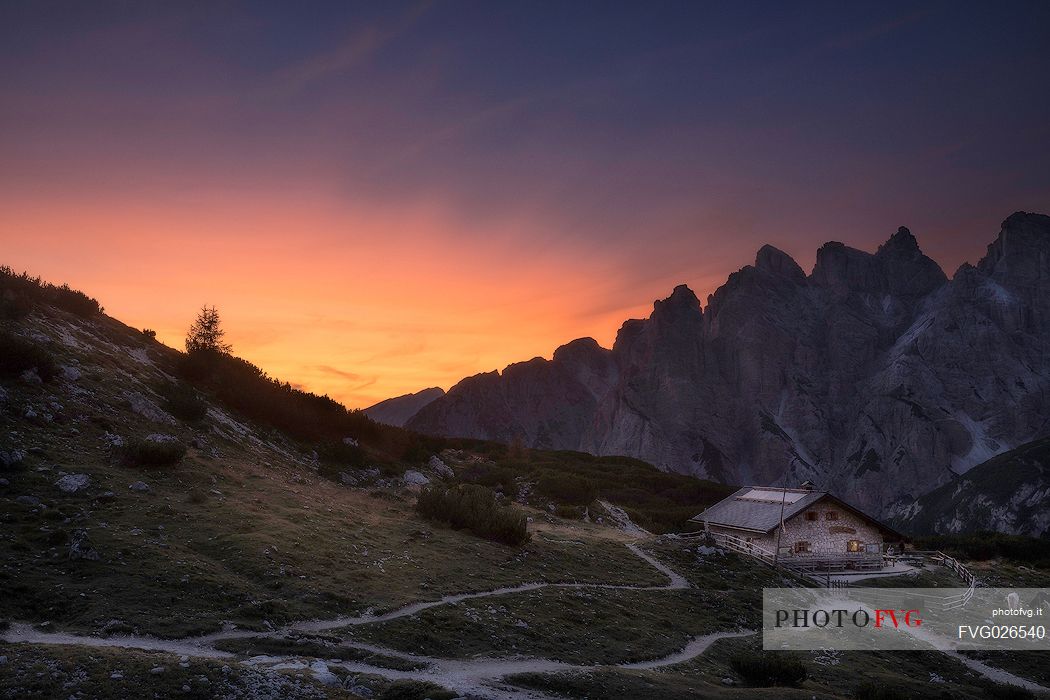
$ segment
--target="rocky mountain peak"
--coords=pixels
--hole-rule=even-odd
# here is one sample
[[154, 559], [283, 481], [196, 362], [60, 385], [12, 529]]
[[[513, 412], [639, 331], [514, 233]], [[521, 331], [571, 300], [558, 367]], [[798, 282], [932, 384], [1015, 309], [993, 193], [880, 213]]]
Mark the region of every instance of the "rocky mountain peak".
[[824, 244], [818, 249], [814, 269], [810, 279], [818, 286], [829, 288], [840, 293], [853, 291], [875, 293], [882, 292], [880, 268], [872, 254], [847, 246], [840, 242], [832, 241]]
[[980, 271], [1000, 281], [1025, 284], [1050, 278], [1050, 216], [1019, 211], [1008, 217], [1002, 224], [1002, 228], [996, 240], [988, 246], [987, 255], [976, 265]]
[[756, 255], [755, 267], [760, 270], [796, 281], [801, 282], [805, 280], [805, 273], [791, 256], [771, 245], [767, 244], [761, 247]]
[[921, 254], [916, 238], [907, 227], [901, 226], [886, 242], [878, 248], [877, 255], [898, 255], [905, 254], [910, 255]]
[[557, 362], [585, 362], [596, 357], [607, 354], [609, 351], [601, 347], [596, 340], [590, 337], [584, 337], [569, 342], [557, 348], [553, 354], [553, 360]]
[[673, 321], [690, 318], [694, 315], [698, 318], [702, 316], [701, 304], [694, 292], [685, 284], [681, 284], [675, 287], [671, 295], [666, 299], [654, 301], [653, 321], [659, 321], [666, 318]]

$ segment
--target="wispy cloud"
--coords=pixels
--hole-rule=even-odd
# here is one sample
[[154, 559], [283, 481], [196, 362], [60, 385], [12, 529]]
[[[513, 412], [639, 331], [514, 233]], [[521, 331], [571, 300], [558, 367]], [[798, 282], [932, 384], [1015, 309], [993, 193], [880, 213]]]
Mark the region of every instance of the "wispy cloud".
[[314, 84], [344, 75], [365, 64], [370, 58], [412, 27], [430, 6], [430, 2], [419, 2], [384, 25], [370, 25], [353, 29], [342, 42], [331, 48], [284, 67], [270, 77], [266, 91], [269, 96], [279, 98], [289, 97]]

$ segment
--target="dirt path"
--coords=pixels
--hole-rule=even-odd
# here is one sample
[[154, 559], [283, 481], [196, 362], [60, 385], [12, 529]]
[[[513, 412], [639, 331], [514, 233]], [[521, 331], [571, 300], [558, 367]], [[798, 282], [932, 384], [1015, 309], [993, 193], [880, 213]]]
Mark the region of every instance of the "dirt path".
[[[472, 599], [508, 595], [547, 588], [626, 590], [678, 590], [690, 588], [685, 578], [633, 543], [626, 543], [627, 549], [668, 578], [667, 584], [651, 586], [573, 583], [530, 583], [484, 591], [448, 595], [436, 600], [416, 602], [382, 614], [369, 614], [295, 623], [279, 630], [264, 632], [230, 629], [206, 635], [178, 640], [166, 640], [147, 636], [129, 635], [104, 638], [58, 632], [43, 632], [24, 624], [13, 624], [0, 635], [5, 642], [123, 648], [159, 651], [201, 658], [231, 658], [236, 655], [213, 648], [217, 641], [234, 638], [277, 638], [293, 632], [317, 632], [408, 617], [428, 609]], [[320, 681], [330, 674], [329, 667], [341, 668], [350, 672], [374, 674], [393, 679], [413, 679], [433, 682], [465, 694], [497, 700], [546, 698], [542, 693], [506, 685], [499, 680], [511, 674], [590, 670], [602, 667], [577, 665], [544, 659], [522, 658], [456, 660], [410, 654], [370, 644], [344, 640], [344, 646], [403, 659], [424, 667], [416, 670], [393, 670], [360, 662], [311, 660], [307, 662], [300, 657], [266, 656], [254, 657], [243, 663], [276, 670], [297, 669], [311, 671]], [[694, 638], [680, 651], [659, 659], [610, 667], [641, 669], [661, 667], [690, 660], [703, 653], [713, 642], [725, 637], [748, 635], [755, 632], [721, 633]]]

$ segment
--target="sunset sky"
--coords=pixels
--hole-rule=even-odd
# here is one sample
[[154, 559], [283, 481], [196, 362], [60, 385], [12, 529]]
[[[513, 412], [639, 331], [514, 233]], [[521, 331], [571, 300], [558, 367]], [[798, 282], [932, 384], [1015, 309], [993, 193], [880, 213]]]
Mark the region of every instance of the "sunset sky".
[[866, 3], [318, 2], [0, 2], [0, 263], [85, 290], [103, 303], [108, 313], [181, 349], [184, 332], [202, 303], [219, 307], [235, 352], [278, 376], [357, 407], [552, 352], [557, 345], [588, 334], [608, 346], [623, 319], [648, 315], [653, 301], [685, 282], [703, 299], [767, 242], [788, 251], [808, 270], [820, 243], [833, 239], [871, 251], [903, 224], [950, 274], [964, 261], [976, 262], [1011, 211], [1050, 211], [1050, 3]]

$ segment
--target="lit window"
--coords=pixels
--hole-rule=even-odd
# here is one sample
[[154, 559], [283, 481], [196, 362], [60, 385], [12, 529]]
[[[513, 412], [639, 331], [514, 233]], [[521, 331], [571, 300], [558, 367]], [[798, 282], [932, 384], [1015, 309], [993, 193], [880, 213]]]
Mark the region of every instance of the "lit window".
[[847, 544], [847, 551], [851, 553], [856, 553], [861, 552], [863, 547], [862, 543], [858, 540], [849, 540]]

